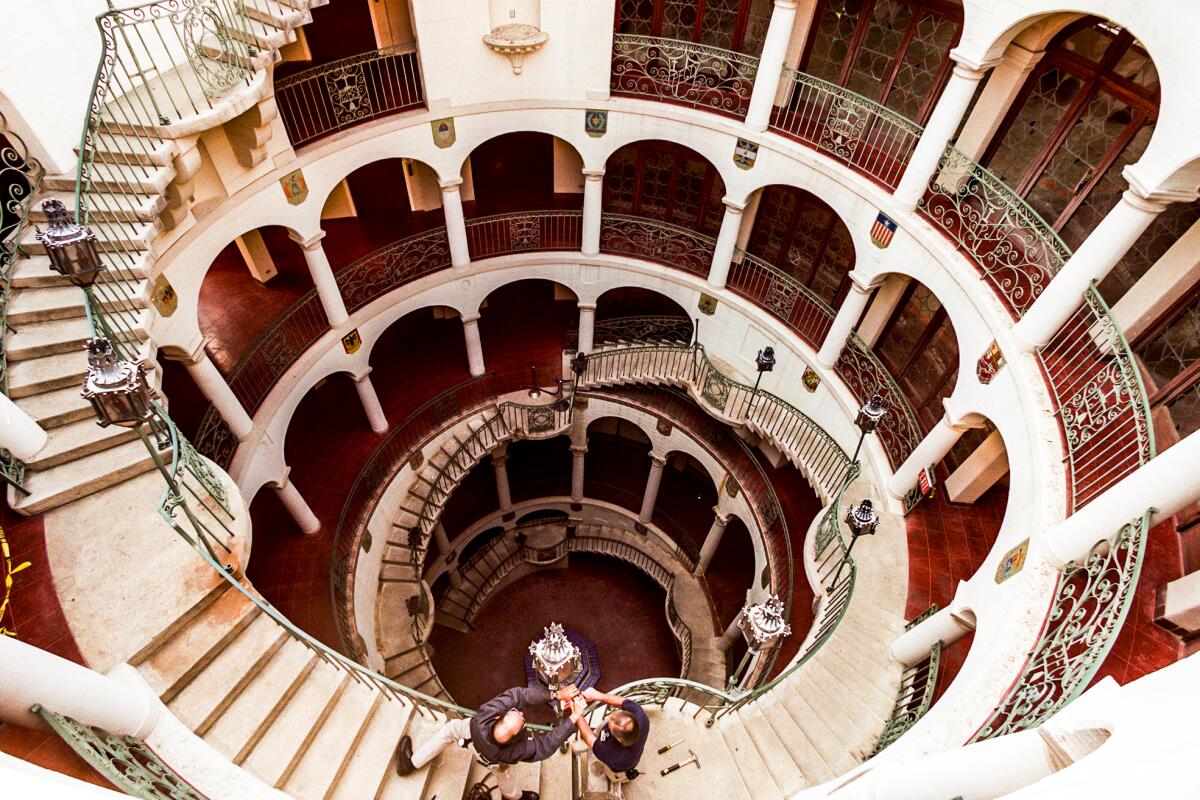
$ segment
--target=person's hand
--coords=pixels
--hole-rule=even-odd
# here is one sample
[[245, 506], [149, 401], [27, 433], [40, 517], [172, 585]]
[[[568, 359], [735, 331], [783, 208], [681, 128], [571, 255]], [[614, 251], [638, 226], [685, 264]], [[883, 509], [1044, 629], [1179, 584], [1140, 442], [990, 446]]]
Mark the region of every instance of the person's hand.
[[579, 688], [572, 684], [570, 684], [556, 689], [555, 696], [558, 699], [566, 705], [571, 700], [579, 695]]
[[582, 691], [582, 697], [589, 702], [595, 702], [600, 700], [604, 695], [593, 687], [590, 687]]
[[571, 710], [572, 708], [571, 718], [573, 722], [578, 722], [582, 717], [586, 710], [586, 704], [583, 697], [577, 696], [571, 701]]

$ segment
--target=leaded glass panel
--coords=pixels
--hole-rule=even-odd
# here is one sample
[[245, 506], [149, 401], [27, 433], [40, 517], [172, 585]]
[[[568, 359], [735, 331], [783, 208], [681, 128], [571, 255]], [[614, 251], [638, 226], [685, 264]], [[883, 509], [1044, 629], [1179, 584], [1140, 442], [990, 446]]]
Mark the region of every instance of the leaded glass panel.
[[937, 76], [948, 56], [949, 48], [958, 36], [959, 24], [954, 20], [926, 13], [918, 22], [895, 79], [888, 93], [885, 104], [909, 119], [919, 120], [922, 106], [935, 90]]
[[[714, 235], [718, 232], [725, 210], [723, 200], [725, 193], [725, 187], [719, 174], [714, 170], [713, 180], [711, 182], [707, 205], [703, 218], [703, 223], [700, 227], [700, 232], [710, 235]], [[703, 162], [707, 170], [709, 168], [707, 162]]]
[[1170, 401], [1166, 406], [1172, 422], [1180, 438], [1188, 435], [1200, 429], [1200, 383], [1193, 385]]
[[881, 97], [883, 88], [891, 72], [913, 14], [912, 8], [904, 3], [880, 0], [875, 3], [862, 43], [845, 87], [872, 99]]
[[620, 7], [620, 15], [619, 32], [624, 34], [643, 35], [652, 35], [652, 30], [654, 10], [654, 0], [622, 0]]
[[664, 0], [662, 6], [661, 29], [661, 37], [692, 41], [697, 17], [697, 0]]
[[704, 44], [725, 49], [731, 49], [733, 44], [733, 37], [736, 29], [740, 4], [740, 0], [705, 0], [700, 40]]
[[862, 0], [829, 0], [825, 4], [805, 70], [809, 74], [827, 81], [836, 82], [849, 52], [862, 4]]
[[796, 198], [794, 193], [781, 190], [777, 187], [767, 187], [763, 192], [755, 218], [753, 227], [747, 247], [749, 252], [773, 264], [779, 264], [781, 249], [785, 246], [790, 233], [789, 227], [795, 210]]
[[640, 213], [659, 219], [666, 219], [672, 171], [675, 159], [669, 154], [653, 150], [645, 151], [640, 192]]
[[1167, 385], [1200, 358], [1200, 299], [1197, 299], [1157, 335], [1138, 348], [1137, 353], [1153, 382], [1154, 387], [1147, 387], [1151, 394]]
[[922, 284], [916, 284], [908, 299], [897, 311], [891, 326], [877, 346], [879, 354], [894, 375], [902, 370], [912, 356], [923, 333], [940, 307], [940, 303], [928, 288]]
[[631, 214], [634, 210], [634, 194], [635, 193], [638, 151], [632, 148], [625, 148], [612, 156], [607, 163], [603, 183], [606, 195], [604, 205], [605, 209], [613, 212]]
[[829, 236], [824, 249], [820, 254], [820, 260], [809, 285], [821, 298], [831, 305], [838, 306], [842, 288], [846, 281], [846, 277], [854, 265], [853, 243], [845, 226], [838, 220], [833, 220], [834, 227]]
[[1012, 123], [996, 148], [988, 166], [1003, 182], [1012, 187], [1020, 185], [1031, 163], [1043, 149], [1082, 86], [1082, 81], [1057, 67], [1048, 65], [1039, 71], [1034, 84]]
[[807, 281], [819, 256], [831, 222], [832, 214], [825, 208], [811, 200], [803, 204], [798, 217], [787, 256], [787, 270], [802, 281]]
[[761, 54], [773, 8], [773, 0], [752, 0], [751, 7], [748, 13], [747, 23], [740, 50], [744, 53], [757, 56]]
[[706, 163], [693, 159], [685, 158], [680, 160], [675, 186], [672, 196], [672, 221], [686, 227], [691, 227], [701, 221], [702, 209], [704, 197], [704, 181], [707, 168]]
[[1100, 293], [1110, 306], [1116, 303], [1167, 251], [1177, 241], [1200, 219], [1200, 203], [1173, 203], [1152, 222], [1150, 226], [1135, 243], [1099, 287]]

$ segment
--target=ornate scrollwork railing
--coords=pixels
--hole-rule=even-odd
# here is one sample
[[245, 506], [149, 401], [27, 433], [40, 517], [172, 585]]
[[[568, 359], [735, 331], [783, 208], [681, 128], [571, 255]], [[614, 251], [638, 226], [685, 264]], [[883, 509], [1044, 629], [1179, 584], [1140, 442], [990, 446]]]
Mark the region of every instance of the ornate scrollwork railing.
[[695, 275], [706, 276], [711, 268], [715, 242], [714, 238], [665, 222], [629, 215], [605, 213], [602, 218], [600, 249], [605, 254], [624, 255], [660, 263]]
[[143, 741], [131, 736], [116, 736], [101, 729], [85, 725], [39, 705], [35, 705], [32, 710], [76, 753], [122, 793], [147, 800], [206, 800], [205, 796], [200, 793], [168, 765]]
[[1038, 726], [1074, 699], [1087, 687], [1108, 654], [1131, 607], [1145, 549], [1151, 510], [1124, 525], [1112, 535], [1100, 539], [1082, 561], [1069, 563], [1059, 575], [1052, 601], [1035, 646], [1020, 676], [989, 718], [973, 736], [971, 742], [992, 738]]
[[276, 81], [275, 93], [280, 115], [293, 146], [298, 147], [340, 130], [373, 119], [424, 105], [423, 85], [415, 43], [408, 42], [319, 65]]
[[1023, 315], [1072, 253], [1051, 226], [1021, 197], [996, 176], [953, 146], [948, 145], [925, 195], [917, 205], [923, 215], [971, 258], [1015, 319]]
[[833, 308], [795, 277], [755, 256], [739, 251], [736, 255], [728, 277], [728, 288], [745, 297], [783, 321], [807, 343], [817, 349], [821, 347], [837, 313]]
[[876, 392], [882, 395], [891, 412], [885, 416], [876, 433], [893, 469], [898, 468], [921, 441], [923, 434], [914, 412], [906, 396], [890, 373], [873, 351], [855, 334], [851, 334], [834, 369], [850, 389], [854, 396], [864, 402]]
[[535, 212], [517, 212], [487, 216], [467, 220], [466, 225], [469, 252], [472, 259], [479, 259], [524, 252], [539, 251], [577, 251], [581, 248], [582, 226], [582, 211], [539, 211]]
[[771, 129], [812, 146], [816, 149], [893, 189], [897, 186], [922, 131], [920, 126], [887, 107], [849, 90], [790, 68], [784, 67], [781, 85], [785, 100], [776, 107], [770, 125]]
[[610, 88], [614, 94], [649, 97], [674, 103], [745, 117], [758, 65], [757, 57], [693, 42], [628, 34], [616, 34], [614, 38]]
[[870, 755], [873, 756], [885, 749], [897, 740], [922, 718], [932, 705], [938, 677], [942, 642], [938, 641], [932, 647], [928, 657], [907, 668], [902, 674], [898, 696], [891, 715]]
[[437, 227], [405, 238], [368, 254], [337, 271], [336, 278], [348, 311], [352, 313], [384, 294], [415, 279], [449, 267], [451, 262], [445, 227]]
[[1080, 508], [1155, 456], [1155, 444], [1148, 398], [1133, 354], [1112, 314], [1093, 285], [1085, 292], [1082, 305], [1037, 354], [1053, 395], [1054, 407], [1066, 447], [1068, 474], [1070, 481], [1069, 514]]

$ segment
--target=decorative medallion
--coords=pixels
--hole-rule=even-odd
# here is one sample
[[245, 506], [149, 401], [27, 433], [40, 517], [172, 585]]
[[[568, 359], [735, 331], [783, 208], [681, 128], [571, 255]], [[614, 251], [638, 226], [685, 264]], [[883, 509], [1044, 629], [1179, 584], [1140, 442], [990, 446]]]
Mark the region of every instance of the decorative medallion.
[[301, 169], [297, 169], [280, 178], [280, 182], [287, 202], [292, 205], [298, 205], [304, 202], [308, 195], [308, 188], [303, 173]]
[[816, 391], [820, 383], [820, 376], [810, 367], [806, 365], [802, 378], [803, 385], [808, 392], [812, 393]]
[[178, 306], [178, 296], [164, 274], [159, 274], [154, 281], [151, 296], [151, 301], [160, 317], [169, 317], [174, 314]]
[[434, 142], [437, 147], [442, 148], [447, 148], [453, 145], [456, 139], [454, 123], [454, 119], [452, 117], [434, 120], [430, 122]]
[[341, 342], [345, 352], [348, 354], [352, 354], [356, 352], [360, 349], [362, 342], [358, 329], [356, 328], [351, 331], [341, 338]]
[[1030, 540], [1027, 538], [1007, 552], [997, 567], [995, 578], [997, 584], [1002, 583], [1020, 572], [1023, 568], [1028, 550]]
[[412, 470], [415, 471], [423, 465], [425, 461], [422, 450], [417, 450], [412, 454], [407, 463], [408, 467]]
[[540, 218], [536, 217], [523, 218], [515, 217], [509, 220], [510, 251], [524, 251], [540, 249], [541, 235]]
[[372, 110], [363, 63], [351, 63], [335, 69], [325, 75], [324, 80], [327, 90], [326, 95], [333, 108], [338, 124], [342, 126], [351, 124], [370, 115]]
[[879, 212], [876, 219], [871, 228], [870, 235], [871, 242], [877, 247], [881, 249], [887, 248], [893, 239], [897, 226], [894, 220], [890, 218], [883, 213]]
[[714, 371], [709, 371], [701, 390], [701, 397], [719, 411], [724, 411], [729, 395], [729, 383], [724, 377]]
[[866, 113], [864, 108], [857, 102], [837, 96], [831, 105], [826, 115], [826, 123], [820, 135], [818, 147], [846, 160], [850, 160], [858, 147], [867, 124], [873, 115]]
[[608, 111], [600, 110], [590, 110], [585, 110], [585, 132], [589, 137], [598, 138], [604, 136], [607, 130]]
[[732, 498], [737, 497], [740, 492], [740, 486], [735, 477], [727, 473], [724, 487], [728, 495]]
[[993, 340], [977, 361], [976, 370], [977, 378], [981, 384], [988, 385], [998, 373], [1006, 364], [1006, 360], [995, 339]]
[[550, 407], [544, 407], [530, 410], [528, 414], [528, 429], [530, 433], [542, 433], [554, 430], [555, 416], [554, 410]]
[[364, 528], [360, 541], [360, 547], [364, 553], [369, 553], [371, 549], [373, 540], [370, 531]]
[[790, 315], [801, 292], [800, 284], [791, 280], [771, 278], [764, 301], [765, 307], [775, 315], [786, 320]]
[[702, 292], [698, 303], [698, 308], [703, 314], [712, 316], [715, 312], [719, 301], [714, 297]]
[[756, 161], [759, 149], [759, 145], [749, 140], [738, 138], [733, 154], [733, 161], [736, 166], [741, 169], [748, 170], [752, 168]]
[[660, 417], [657, 420], [656, 429], [662, 436], [668, 436], [672, 433], [673, 427], [669, 421]]

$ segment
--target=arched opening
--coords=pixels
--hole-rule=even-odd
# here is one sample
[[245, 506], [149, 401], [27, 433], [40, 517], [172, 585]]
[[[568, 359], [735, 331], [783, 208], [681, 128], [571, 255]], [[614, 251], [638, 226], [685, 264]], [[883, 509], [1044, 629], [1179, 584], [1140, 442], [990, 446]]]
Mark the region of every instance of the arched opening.
[[676, 451], [668, 454], [652, 518], [653, 523], [682, 545], [684, 550], [697, 557], [706, 535], [712, 523], [718, 498], [717, 488], [706, 468], [693, 456], [687, 453]]
[[414, 409], [422, 402], [433, 397], [439, 392], [469, 379], [467, 356], [460, 315], [454, 310], [441, 305], [414, 310], [391, 323], [380, 335], [372, 347], [369, 360], [375, 385], [386, 407], [392, 397], [403, 398], [404, 406]]
[[604, 181], [603, 209], [607, 213], [629, 215], [668, 223], [710, 236], [716, 236], [724, 213], [722, 199], [725, 193], [725, 185], [718, 171], [706, 158], [690, 148], [670, 142], [651, 140], [624, 145], [607, 159]]
[[587, 429], [587, 442], [588, 450], [585, 461], [584, 482], [584, 497], [611, 503], [637, 515], [640, 509], [651, 464], [651, 439], [635, 424], [617, 417], [602, 417], [591, 422]]
[[621, 0], [617, 5], [616, 32], [623, 34], [658, 37], [697, 43], [756, 56], [761, 52], [771, 14], [771, 4], [762, 0], [720, 0], [697, 3], [668, 0]]
[[[734, 619], [745, 604], [748, 591], [756, 585], [754, 549], [750, 531], [742, 520], [735, 515], [730, 518], [720, 543], [703, 579], [711, 599], [716, 624], [714, 630], [719, 636]], [[740, 659], [745, 650], [744, 641], [739, 637], [728, 658]]]
[[470, 153], [463, 171], [470, 179], [470, 189], [464, 188], [464, 210], [468, 219], [502, 213], [539, 210], [581, 210], [583, 199], [583, 159], [571, 144], [548, 133], [529, 131], [504, 133], [480, 144]]
[[479, 325], [485, 360], [489, 371], [500, 373], [521, 373], [529, 376], [527, 386], [552, 386], [562, 373], [562, 351], [570, 328], [578, 324], [578, 301], [573, 291], [561, 284], [546, 279], [525, 279], [502, 286], [490, 292], [481, 304]]
[[529, 439], [510, 442], [507, 448], [507, 467], [513, 503], [518, 503], [546, 497], [562, 497], [571, 495], [571, 468], [570, 439], [562, 435], [549, 439], [537, 440]]
[[594, 344], [599, 345], [621, 341], [657, 341], [690, 342], [693, 336], [693, 324], [685, 309], [674, 300], [658, 292], [640, 287], [621, 287], [606, 291], [596, 301], [594, 336]]

